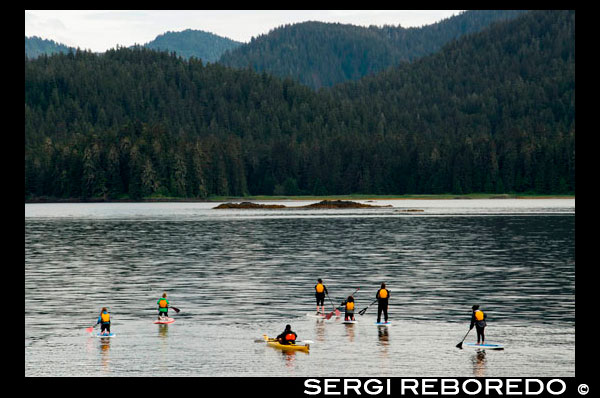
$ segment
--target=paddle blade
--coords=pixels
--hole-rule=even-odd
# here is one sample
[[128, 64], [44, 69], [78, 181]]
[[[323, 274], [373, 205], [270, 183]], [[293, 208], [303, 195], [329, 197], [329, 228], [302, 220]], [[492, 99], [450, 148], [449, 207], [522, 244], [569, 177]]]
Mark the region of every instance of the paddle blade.
[[340, 310], [336, 308], [335, 313], [337, 318], [338, 317], [339, 317], [341, 313], [340, 314]]
[[329, 313], [325, 315], [325, 319], [329, 320], [332, 316], [334, 312], [330, 312], [332, 313]]
[[93, 327], [88, 327], [87, 329], [86, 327], [86, 332], [91, 333], [93, 331]]
[[460, 349], [462, 349], [463, 342], [461, 342], [457, 344], [456, 347]]
[[171, 306], [170, 308], [171, 308], [177, 313], [181, 312], [179, 311], [181, 310], [175, 307]]

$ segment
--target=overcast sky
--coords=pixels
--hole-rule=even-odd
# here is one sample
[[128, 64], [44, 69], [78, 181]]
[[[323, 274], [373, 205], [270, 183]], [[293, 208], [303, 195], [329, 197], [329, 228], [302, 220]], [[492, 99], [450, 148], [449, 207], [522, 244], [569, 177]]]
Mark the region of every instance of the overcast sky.
[[407, 27], [428, 25], [457, 14], [461, 10], [222, 10], [120, 10], [116, 11], [104, 10], [25, 10], [25, 36], [38, 36], [45, 39], [50, 39], [69, 46], [89, 49], [95, 52], [103, 52], [118, 45], [123, 46], [147, 43], [166, 31], [181, 31], [187, 29], [201, 30], [242, 42], [247, 42], [253, 37], [268, 33], [272, 29], [282, 25], [307, 21], [335, 22], [365, 26], [374, 25], [381, 26], [385, 24]]

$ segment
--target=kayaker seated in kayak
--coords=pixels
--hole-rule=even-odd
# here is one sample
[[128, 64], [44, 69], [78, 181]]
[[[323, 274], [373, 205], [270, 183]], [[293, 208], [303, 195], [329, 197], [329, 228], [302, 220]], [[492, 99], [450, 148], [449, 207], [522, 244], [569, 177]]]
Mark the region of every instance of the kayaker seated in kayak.
[[473, 312], [471, 318], [470, 331], [475, 325], [477, 333], [477, 344], [481, 344], [485, 344], [485, 340], [484, 331], [486, 324], [485, 320], [487, 316], [483, 311], [479, 310], [479, 305], [473, 305], [472, 308]]
[[110, 315], [106, 307], [102, 307], [100, 315], [98, 318], [97, 324], [100, 324], [101, 326], [100, 334], [105, 335], [111, 334], [110, 333]]
[[291, 330], [291, 326], [289, 325], [290, 324], [286, 325], [285, 330], [279, 335], [275, 338], [279, 341], [279, 343], [284, 345], [295, 344], [295, 342], [297, 338], [297, 334]]
[[161, 317], [168, 317], [168, 313], [169, 301], [167, 300], [167, 296], [166, 292], [164, 292], [161, 298], [157, 301], [158, 307], [158, 319], [161, 320]]
[[353, 296], [349, 296], [346, 300], [341, 303], [341, 306], [344, 306], [345, 310], [345, 316], [344, 320], [346, 321], [351, 320], [355, 321], [354, 315], [354, 311], [355, 305]]

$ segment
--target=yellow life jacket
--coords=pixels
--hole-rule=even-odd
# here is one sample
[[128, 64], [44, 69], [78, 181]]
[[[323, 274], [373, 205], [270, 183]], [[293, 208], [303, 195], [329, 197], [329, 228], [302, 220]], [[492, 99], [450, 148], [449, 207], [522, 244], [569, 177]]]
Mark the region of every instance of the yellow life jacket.
[[163, 298], [159, 300], [159, 307], [164, 308], [168, 307], [167, 306], [167, 301]]
[[101, 313], [101, 319], [103, 323], [106, 323], [110, 321], [110, 315], [107, 313]]
[[324, 291], [324, 285], [322, 283], [318, 283], [316, 286], [316, 292], [319, 293], [323, 293]]
[[477, 310], [476, 312], [475, 310], [475, 319], [478, 321], [482, 321], [484, 319], [484, 315], [482, 311], [481, 310]]
[[379, 298], [384, 299], [388, 297], [388, 291], [385, 289], [380, 289], [379, 294]]
[[347, 302], [346, 305], [346, 309], [349, 310], [349, 311], [354, 310], [354, 302]]

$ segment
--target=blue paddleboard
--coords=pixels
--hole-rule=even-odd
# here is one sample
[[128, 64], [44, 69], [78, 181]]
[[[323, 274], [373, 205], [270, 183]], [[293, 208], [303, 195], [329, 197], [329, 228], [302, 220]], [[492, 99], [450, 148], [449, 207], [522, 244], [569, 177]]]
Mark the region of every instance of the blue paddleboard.
[[375, 322], [375, 325], [382, 326], [389, 326], [391, 325], [391, 321], [386, 321], [388, 322]]
[[501, 344], [491, 343], [482, 344], [472, 343], [463, 343], [463, 346], [480, 349], [497, 350], [503, 350], [504, 348], [505, 347]]
[[98, 333], [95, 335], [98, 337], [104, 338], [102, 337], [115, 337], [116, 335], [116, 334], [112, 332], [108, 334], [104, 334]]

